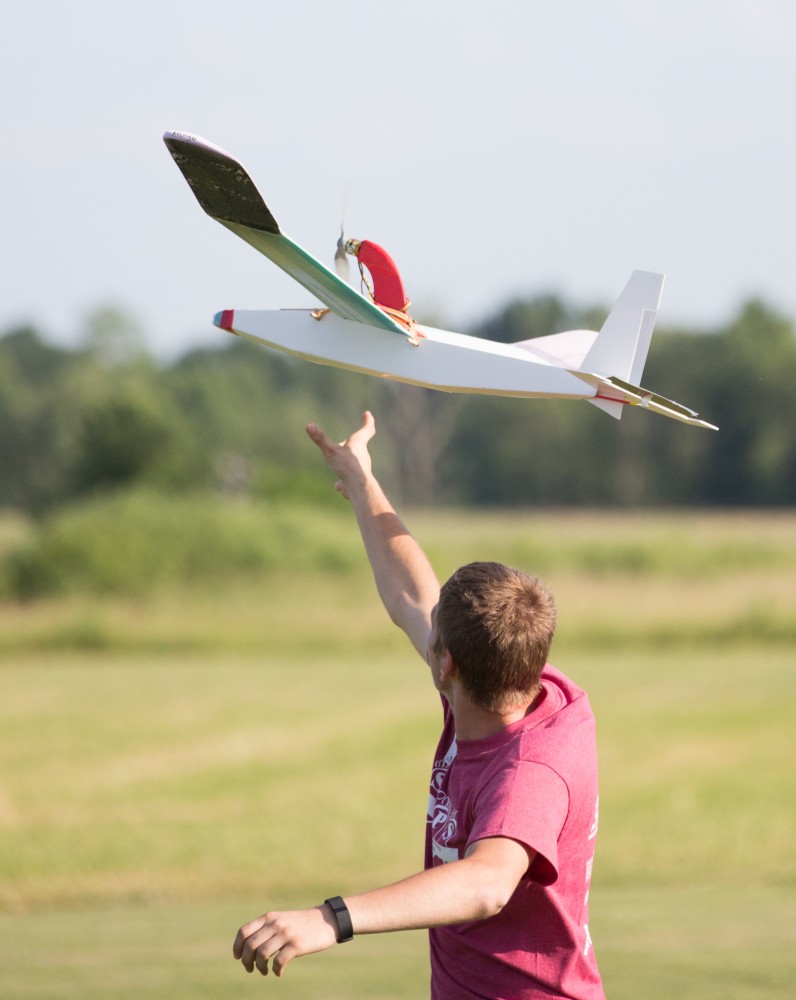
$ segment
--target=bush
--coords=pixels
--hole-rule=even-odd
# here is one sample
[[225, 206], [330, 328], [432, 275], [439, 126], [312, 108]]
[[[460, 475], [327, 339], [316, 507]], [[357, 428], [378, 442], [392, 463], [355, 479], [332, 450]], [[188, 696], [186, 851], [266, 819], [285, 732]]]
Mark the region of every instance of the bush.
[[207, 494], [170, 496], [140, 491], [114, 494], [63, 508], [44, 522], [31, 540], [8, 553], [0, 562], [0, 576], [7, 594], [24, 600], [50, 594], [115, 592], [138, 595], [168, 584], [214, 585], [237, 576], [306, 569], [346, 572], [361, 564], [362, 556], [355, 530], [342, 507], [328, 509], [263, 502], [229, 501]]

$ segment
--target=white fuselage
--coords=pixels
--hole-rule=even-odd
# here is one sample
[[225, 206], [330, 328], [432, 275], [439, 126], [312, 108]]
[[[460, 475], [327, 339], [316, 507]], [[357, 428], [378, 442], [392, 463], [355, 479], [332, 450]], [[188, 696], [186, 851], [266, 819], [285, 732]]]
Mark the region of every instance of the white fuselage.
[[590, 398], [595, 395], [595, 389], [551, 360], [527, 347], [500, 343], [419, 325], [420, 340], [416, 347], [399, 334], [341, 318], [329, 311], [316, 320], [310, 310], [259, 311], [236, 310], [217, 316], [216, 323], [239, 335], [314, 362], [445, 391], [528, 397]]

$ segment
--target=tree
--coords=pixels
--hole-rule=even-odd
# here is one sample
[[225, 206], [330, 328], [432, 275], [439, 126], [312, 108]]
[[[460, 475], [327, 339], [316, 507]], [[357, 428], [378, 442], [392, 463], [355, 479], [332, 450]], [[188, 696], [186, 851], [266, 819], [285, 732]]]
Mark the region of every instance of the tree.
[[114, 392], [96, 401], [86, 409], [82, 417], [73, 460], [69, 469], [69, 492], [77, 495], [123, 486], [142, 481], [173, 487], [180, 485], [189, 447], [186, 431], [179, 413], [157, 384], [147, 385], [140, 381], [118, 384]]
[[[309, 419], [322, 423], [333, 436], [348, 433], [366, 407], [375, 411], [380, 428], [379, 473], [388, 489], [404, 503], [516, 505], [780, 505], [796, 503], [796, 340], [792, 323], [762, 303], [752, 299], [724, 329], [708, 332], [660, 330], [654, 336], [643, 382], [668, 397], [693, 405], [721, 429], [716, 435], [628, 407], [620, 423], [582, 402], [539, 401], [441, 393], [306, 363], [234, 338], [216, 350], [194, 351], [170, 365], [158, 367], [142, 349], [135, 325], [109, 310], [94, 315], [84, 349], [69, 351], [46, 344], [34, 329], [16, 329], [0, 341], [0, 503], [40, 512], [72, 496], [144, 482], [164, 490], [202, 488], [237, 496], [250, 492], [273, 498], [311, 499], [329, 490], [328, 476], [303, 431]], [[600, 328], [604, 310], [575, 311], [552, 295], [509, 304], [473, 332], [512, 342], [569, 328]]]

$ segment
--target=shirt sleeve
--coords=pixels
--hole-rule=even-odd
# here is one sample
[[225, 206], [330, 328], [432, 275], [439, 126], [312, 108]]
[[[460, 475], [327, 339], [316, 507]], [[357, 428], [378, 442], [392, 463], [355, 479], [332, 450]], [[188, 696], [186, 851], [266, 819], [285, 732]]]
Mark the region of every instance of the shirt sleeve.
[[544, 885], [555, 883], [558, 876], [558, 855], [557, 842], [568, 813], [569, 797], [566, 783], [557, 773], [546, 765], [534, 762], [520, 761], [500, 772], [481, 790], [474, 803], [475, 816], [467, 846], [479, 840], [491, 837], [506, 837], [517, 841], [537, 853], [528, 871], [528, 877]]

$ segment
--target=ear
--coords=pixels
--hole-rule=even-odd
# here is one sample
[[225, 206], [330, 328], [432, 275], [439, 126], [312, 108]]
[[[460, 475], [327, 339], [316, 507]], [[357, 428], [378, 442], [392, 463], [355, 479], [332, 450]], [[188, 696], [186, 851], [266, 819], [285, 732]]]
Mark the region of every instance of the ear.
[[442, 654], [439, 661], [440, 679], [440, 683], [444, 683], [455, 678], [458, 674], [458, 669], [450, 651], [451, 650], [445, 649]]

